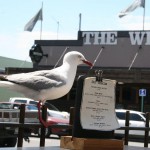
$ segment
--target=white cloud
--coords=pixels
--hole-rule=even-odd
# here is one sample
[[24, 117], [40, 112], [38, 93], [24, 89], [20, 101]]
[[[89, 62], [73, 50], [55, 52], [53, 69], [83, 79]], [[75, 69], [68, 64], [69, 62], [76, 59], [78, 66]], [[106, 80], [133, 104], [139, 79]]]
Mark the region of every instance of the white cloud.
[[[29, 51], [34, 43], [34, 40], [38, 40], [40, 39], [40, 35], [39, 31], [32, 30], [34, 31], [30, 32], [20, 32], [13, 34], [4, 34], [6, 35], [1, 34], [0, 37], [0, 56], [3, 56], [18, 59], [29, 61], [31, 61], [29, 55]], [[119, 19], [117, 26], [117, 28], [119, 28], [122, 30], [142, 30], [143, 28], [143, 17], [141, 16], [137, 16], [129, 15]], [[55, 40], [60, 39], [58, 40], [65, 39], [77, 39], [77, 32], [72, 32], [66, 33], [65, 31], [61, 31], [61, 29], [58, 34], [55, 32], [43, 31], [42, 34], [42, 40]], [[145, 30], [150, 30], [150, 17], [145, 17]], [[118, 20], [117, 18], [116, 23]], [[110, 28], [109, 30], [111, 30]], [[115, 30], [117, 30], [116, 28]]]
[[[130, 30], [143, 30], [143, 16], [137, 16], [129, 15], [124, 17], [120, 19], [119, 20], [120, 26], [124, 27], [123, 28], [123, 29]], [[144, 29], [146, 30], [150, 30], [150, 17], [145, 17], [144, 25]]]
[[[0, 35], [0, 43], [1, 41], [0, 48], [1, 49], [0, 56], [2, 56], [17, 59], [29, 61], [31, 61], [30, 57], [29, 56], [29, 51], [33, 45], [34, 44], [34, 40], [39, 40], [40, 38], [40, 33], [38, 32], [32, 31], [34, 32], [21, 32], [17, 34], [13, 35], [12, 34], [6, 35], [8, 34], [2, 35]], [[77, 37], [73, 37], [73, 36], [68, 34], [64, 34], [60, 33], [58, 36], [57, 33], [51, 32], [43, 32], [42, 35], [42, 40], [49, 40], [53, 39], [53, 40], [57, 39], [57, 36], [60, 39], [77, 39]]]

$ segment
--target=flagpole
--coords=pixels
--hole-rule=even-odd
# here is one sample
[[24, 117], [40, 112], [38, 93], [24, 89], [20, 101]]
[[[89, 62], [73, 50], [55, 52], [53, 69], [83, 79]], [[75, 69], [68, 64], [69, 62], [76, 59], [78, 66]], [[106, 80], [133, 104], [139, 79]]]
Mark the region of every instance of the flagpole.
[[59, 21], [57, 21], [57, 39], [58, 41], [59, 29]]
[[79, 15], [79, 31], [81, 31], [81, 12]]
[[40, 35], [40, 41], [42, 37], [42, 21], [41, 19], [41, 24]]
[[145, 3], [146, 0], [144, 0], [144, 4], [143, 17], [143, 32], [145, 29], [145, 5], [146, 1]]
[[[40, 35], [40, 41], [42, 37], [42, 28], [43, 16], [42, 17], [41, 22]], [[42, 12], [42, 16], [43, 14], [43, 1], [42, 4], [42, 8], [41, 6]]]

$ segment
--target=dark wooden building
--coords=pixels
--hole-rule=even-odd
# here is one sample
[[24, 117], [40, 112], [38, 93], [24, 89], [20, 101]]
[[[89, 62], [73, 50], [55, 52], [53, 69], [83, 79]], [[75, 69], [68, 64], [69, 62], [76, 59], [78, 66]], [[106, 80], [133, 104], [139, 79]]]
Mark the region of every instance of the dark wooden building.
[[[39, 62], [34, 62], [34, 68], [41, 68], [45, 67], [46, 68], [50, 67], [55, 66], [60, 58], [64, 51], [66, 52], [71, 51], [78, 51], [84, 54], [85, 57], [93, 63], [98, 55], [99, 55], [94, 67], [90, 72], [94, 74], [94, 69], [99, 69], [103, 70], [103, 78], [113, 79], [117, 80], [116, 97], [116, 107], [130, 109], [141, 110], [141, 98], [139, 95], [139, 89], [146, 89], [146, 96], [144, 96], [144, 111], [150, 111], [150, 31], [79, 31], [78, 33], [77, 40], [35, 40], [35, 44], [40, 44], [42, 51], [42, 55], [36, 55], [41, 57]], [[67, 99], [66, 106], [68, 103], [71, 107], [73, 105], [74, 99], [72, 95], [75, 88], [75, 84], [68, 97], [64, 97]], [[78, 69], [77, 76], [81, 74], [86, 74], [89, 72], [89, 68], [81, 65]], [[62, 59], [58, 64], [59, 66], [62, 62]], [[60, 103], [55, 101], [51, 103]]]

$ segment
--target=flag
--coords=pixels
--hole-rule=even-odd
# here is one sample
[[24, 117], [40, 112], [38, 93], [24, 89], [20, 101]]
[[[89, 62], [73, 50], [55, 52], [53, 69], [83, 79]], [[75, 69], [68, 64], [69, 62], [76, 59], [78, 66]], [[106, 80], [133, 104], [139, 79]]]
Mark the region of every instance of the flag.
[[129, 13], [133, 11], [137, 8], [139, 7], [143, 7], [144, 9], [145, 5], [145, 0], [135, 0], [129, 7], [123, 10], [119, 13], [119, 16], [120, 18], [125, 16], [129, 14]]
[[43, 20], [42, 9], [42, 7], [35, 16], [25, 25], [24, 30], [25, 31], [30, 31], [30, 33], [33, 29], [37, 21], [40, 20], [42, 21]]

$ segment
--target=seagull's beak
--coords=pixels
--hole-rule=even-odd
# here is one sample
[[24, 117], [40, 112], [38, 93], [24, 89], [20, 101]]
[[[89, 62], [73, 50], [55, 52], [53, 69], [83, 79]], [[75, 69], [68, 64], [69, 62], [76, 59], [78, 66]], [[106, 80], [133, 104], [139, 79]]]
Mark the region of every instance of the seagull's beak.
[[90, 62], [86, 60], [82, 60], [83, 62], [91, 67], [94, 65]]

